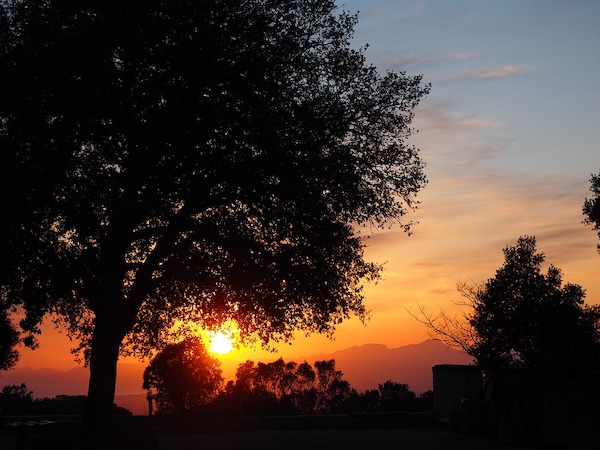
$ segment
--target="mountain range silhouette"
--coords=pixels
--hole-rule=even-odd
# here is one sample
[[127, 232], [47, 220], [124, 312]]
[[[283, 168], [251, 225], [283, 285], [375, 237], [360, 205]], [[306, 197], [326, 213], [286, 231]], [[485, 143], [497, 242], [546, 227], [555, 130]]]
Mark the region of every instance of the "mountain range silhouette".
[[346, 380], [359, 392], [369, 389], [373, 389], [388, 380], [406, 384], [417, 394], [433, 389], [432, 366], [439, 364], [472, 364], [473, 358], [465, 353], [451, 348], [436, 340], [428, 340], [421, 343], [409, 345], [391, 349], [381, 344], [367, 344], [353, 347], [326, 355], [321, 355], [305, 358], [309, 362], [332, 359], [336, 360], [336, 368], [342, 371]]

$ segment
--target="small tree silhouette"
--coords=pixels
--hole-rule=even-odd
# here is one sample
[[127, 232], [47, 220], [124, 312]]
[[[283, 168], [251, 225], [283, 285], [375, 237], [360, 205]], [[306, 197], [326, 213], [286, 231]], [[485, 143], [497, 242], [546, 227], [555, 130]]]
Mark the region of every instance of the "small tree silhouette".
[[173, 413], [184, 414], [193, 412], [206, 405], [216, 397], [222, 385], [223, 379], [221, 373], [220, 363], [217, 359], [210, 357], [199, 338], [189, 337], [178, 343], [168, 345], [154, 357], [144, 372], [143, 379], [143, 386], [156, 402], [159, 413]]
[[25, 383], [21, 383], [20, 385], [5, 385], [0, 393], [0, 408], [4, 414], [25, 414], [30, 412], [34, 400], [32, 391], [29, 391]]
[[509, 246], [504, 249], [505, 263], [485, 284], [465, 285], [458, 286], [467, 308], [462, 316], [454, 317], [442, 312], [438, 315], [428, 314], [423, 307], [416, 318], [429, 327], [432, 337], [451, 345], [460, 347], [475, 358], [479, 364], [489, 369], [512, 366], [535, 368], [564, 364], [583, 366], [600, 363], [600, 307], [584, 305], [585, 292], [581, 286], [569, 283], [563, 285], [562, 272], [551, 264], [544, 274], [541, 267], [546, 255], [537, 251], [535, 236], [525, 236], [520, 238], [515, 246]]

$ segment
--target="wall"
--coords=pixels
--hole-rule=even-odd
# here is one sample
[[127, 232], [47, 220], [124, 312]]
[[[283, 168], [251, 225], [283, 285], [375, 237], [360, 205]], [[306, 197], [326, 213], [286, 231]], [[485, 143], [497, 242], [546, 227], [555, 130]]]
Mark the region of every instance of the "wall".
[[482, 393], [482, 377], [481, 370], [477, 366], [455, 365], [437, 365], [432, 367], [433, 375], [434, 397], [434, 413], [440, 417], [450, 418], [451, 413], [457, 409], [457, 405], [463, 400], [469, 398], [469, 399], [480, 400]]

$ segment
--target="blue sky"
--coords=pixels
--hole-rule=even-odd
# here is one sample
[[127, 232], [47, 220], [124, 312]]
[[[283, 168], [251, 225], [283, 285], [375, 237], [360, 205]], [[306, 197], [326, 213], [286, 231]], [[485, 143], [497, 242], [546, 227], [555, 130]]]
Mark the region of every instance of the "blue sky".
[[600, 171], [600, 89], [597, 84], [600, 73], [600, 1], [506, 1], [348, 0], [345, 9], [359, 12], [354, 44], [358, 46], [368, 43], [367, 57], [377, 68], [423, 75], [424, 80], [433, 84], [430, 96], [419, 106], [414, 124], [420, 132], [411, 139], [421, 149], [430, 182], [421, 195], [422, 205], [414, 217], [420, 221], [409, 239], [393, 228], [374, 234], [367, 255], [388, 263], [382, 283], [368, 290], [373, 319], [364, 335], [397, 346], [423, 335], [405, 312], [419, 302], [434, 308], [450, 308], [457, 282], [487, 280], [503, 262], [502, 247], [514, 244], [520, 235], [535, 235], [548, 261], [563, 269], [565, 280], [580, 284], [588, 291], [587, 303], [600, 303], [600, 256], [596, 252], [597, 235], [582, 224], [581, 206], [588, 192], [590, 175]]
[[493, 148], [494, 167], [542, 171], [555, 169], [576, 171], [600, 167], [600, 152], [597, 146], [600, 136], [599, 120], [600, 90], [596, 85], [600, 68], [600, 26], [600, 1], [410, 1], [372, 0], [366, 1], [346, 1], [347, 9], [360, 11], [355, 43], [369, 42], [368, 58], [379, 68], [423, 74], [425, 80], [432, 83], [433, 89], [425, 107], [447, 118], [462, 119], [464, 125], [471, 124], [470, 132], [489, 152], [479, 152], [479, 158], [485, 158]]

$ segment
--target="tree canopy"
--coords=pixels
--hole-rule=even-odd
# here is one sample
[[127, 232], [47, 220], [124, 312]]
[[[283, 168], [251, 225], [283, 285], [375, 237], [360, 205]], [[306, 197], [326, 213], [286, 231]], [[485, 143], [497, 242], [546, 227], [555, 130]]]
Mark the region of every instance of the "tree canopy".
[[176, 320], [215, 328], [228, 319], [235, 319], [243, 336], [254, 336], [263, 341], [291, 338], [294, 330], [331, 333], [339, 322], [353, 314], [364, 320], [362, 281], [377, 278], [380, 267], [363, 259], [364, 240], [353, 227], [357, 223], [379, 225], [394, 222], [408, 230], [404, 215], [416, 206], [416, 195], [426, 182], [418, 150], [406, 142], [415, 106], [428, 91], [419, 77], [398, 73], [380, 74], [350, 42], [357, 17], [338, 9], [332, 1], [310, 0], [188, 1], [57, 1], [3, 0], [0, 11], [0, 135], [3, 202], [16, 212], [2, 226], [2, 303], [22, 306], [26, 314], [20, 326], [34, 338], [44, 317], [50, 314], [78, 340], [90, 365], [89, 410], [107, 417], [112, 403], [118, 354], [146, 355], [167, 343]]
[[[585, 198], [583, 209], [584, 219], [584, 223], [587, 225], [591, 225], [593, 230], [597, 231], [600, 239], [600, 173], [597, 175], [592, 175], [590, 182], [590, 190], [593, 194], [592, 198]], [[596, 245], [600, 253], [600, 243]]]
[[346, 402], [352, 393], [349, 383], [343, 379], [342, 372], [335, 369], [335, 360], [317, 361], [312, 365], [305, 361], [299, 364], [279, 359], [270, 363], [247, 361], [239, 366], [237, 370], [235, 383], [230, 384], [225, 392], [225, 397], [239, 402], [239, 411], [246, 414], [263, 414], [277, 411], [289, 414], [321, 414], [334, 412]]
[[463, 296], [466, 311], [462, 317], [453, 317], [443, 312], [438, 317], [424, 312], [420, 320], [428, 325], [433, 336], [449, 344], [460, 347], [475, 358], [480, 365], [489, 369], [508, 367], [542, 368], [564, 364], [579, 367], [593, 366], [600, 363], [600, 307], [584, 305], [585, 293], [581, 286], [569, 283], [563, 284], [561, 270], [550, 264], [545, 274], [541, 267], [545, 260], [545, 254], [538, 252], [535, 238], [530, 236], [520, 237], [515, 246], [507, 246], [504, 250], [505, 262], [497, 271], [495, 276], [482, 285], [460, 285], [459, 290]]
[[379, 400], [377, 409], [380, 411], [403, 411], [410, 410], [417, 398], [416, 394], [411, 390], [407, 384], [402, 384], [388, 379], [385, 383], [378, 385]]
[[34, 401], [33, 392], [29, 391], [25, 383], [21, 383], [20, 385], [5, 385], [0, 392], [0, 407], [5, 414], [25, 414], [29, 412]]
[[213, 400], [219, 391], [223, 382], [220, 362], [208, 354], [200, 338], [188, 337], [180, 342], [168, 345], [153, 358], [143, 374], [143, 389], [147, 390], [155, 401], [160, 413], [170, 413], [175, 412], [181, 414], [191, 413], [206, 405]]

